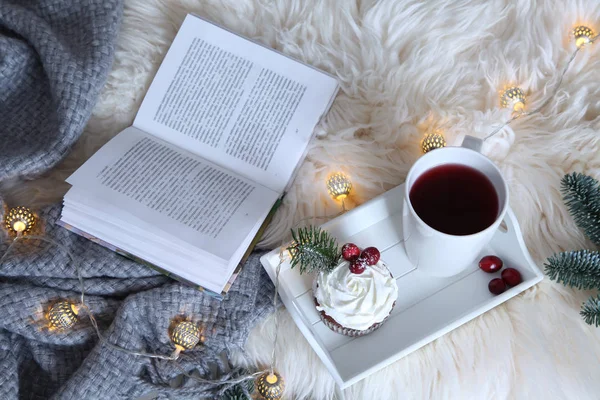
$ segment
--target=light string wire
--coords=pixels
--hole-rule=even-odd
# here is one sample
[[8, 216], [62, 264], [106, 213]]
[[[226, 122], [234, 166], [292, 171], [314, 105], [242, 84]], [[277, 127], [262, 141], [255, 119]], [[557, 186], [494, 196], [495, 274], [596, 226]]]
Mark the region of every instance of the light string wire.
[[[57, 241], [48, 238], [44, 236], [34, 235], [25, 235], [19, 231], [0, 259], [0, 265], [2, 265], [11, 251], [18, 241], [29, 240], [39, 240], [55, 246], [66, 253], [75, 267], [81, 291], [80, 298], [80, 303], [81, 309], [84, 309], [89, 319], [100, 342], [108, 347], [121, 352], [136, 356], [163, 360], [166, 361], [177, 361], [182, 356], [177, 349], [169, 356], [164, 355], [131, 350], [112, 343], [102, 334], [92, 311], [85, 301], [85, 287], [83, 277], [79, 263], [77, 263], [75, 255], [65, 246]], [[275, 310], [273, 319], [275, 332], [272, 351], [269, 368], [249, 374], [237, 376], [236, 378], [221, 380], [210, 380], [201, 378], [191, 375], [187, 372], [176, 362], [174, 363], [181, 373], [188, 378], [204, 384], [212, 385], [216, 386], [221, 385], [225, 386], [223, 391], [232, 386], [257, 377], [266, 372], [273, 374], [275, 369], [276, 359], [276, 350], [278, 339], [280, 318], [278, 309], [279, 279], [281, 267], [285, 261], [284, 255], [287, 241], [284, 239], [281, 243], [279, 255], [279, 262], [276, 268], [275, 283], [275, 287], [273, 299], [273, 305]], [[310, 216], [301, 219], [294, 224], [290, 229], [295, 229], [306, 221], [311, 220], [331, 219], [339, 216], [347, 211], [345, 201], [341, 200], [341, 206], [342, 210], [338, 213], [331, 215]]]
[[[274, 337], [270, 363], [268, 369], [261, 370], [251, 374], [243, 375], [231, 380], [208, 380], [191, 375], [178, 366], [183, 375], [191, 379], [205, 384], [226, 385], [231, 386], [259, 376], [266, 372], [273, 374], [275, 370], [276, 359], [276, 351], [279, 334], [279, 327], [280, 319], [278, 305], [280, 279], [279, 278], [282, 266], [285, 261], [285, 253], [287, 240], [283, 239], [281, 243], [279, 254], [279, 260], [275, 274], [275, 289], [273, 299], [274, 313], [273, 320], [275, 333]], [[318, 220], [335, 218], [345, 213], [347, 210], [344, 199], [341, 202], [341, 211], [332, 215], [327, 215], [309, 216], [301, 219], [292, 225], [291, 229], [296, 229], [303, 223], [309, 220]]]
[[85, 301], [85, 291], [84, 282], [80, 267], [74, 255], [67, 247], [56, 241], [43, 236], [35, 235], [25, 235], [18, 233], [9, 246], [0, 260], [0, 264], [2, 264], [13, 247], [18, 241], [29, 240], [39, 240], [54, 245], [62, 250], [68, 255], [76, 269], [77, 275], [81, 287], [80, 304], [81, 308], [84, 309], [100, 342], [115, 350], [136, 356], [174, 361], [178, 358], [178, 352], [176, 351], [170, 356], [163, 355], [131, 350], [114, 344], [103, 336], [99, 328], [97, 321], [90, 308]]
[[516, 120], [521, 118], [521, 117], [534, 115], [542, 111], [551, 101], [557, 94], [561, 86], [565, 76], [580, 50], [584, 47], [588, 47], [600, 37], [600, 34], [599, 34], [590, 39], [589, 43], [580, 47], [578, 46], [565, 65], [554, 88], [551, 93], [542, 104], [532, 111], [525, 111], [517, 113], [511, 117], [511, 118], [495, 129], [482, 140], [485, 141], [489, 139]]
[[[285, 243], [287, 241], [283, 240], [280, 246], [279, 261], [276, 268], [275, 283], [275, 294], [273, 300], [273, 304], [275, 309], [274, 318], [275, 333], [274, 338], [274, 345], [272, 351], [270, 366], [270, 373], [273, 374], [276, 361], [276, 351], [279, 329], [279, 311], [277, 307], [279, 286], [280, 281], [279, 278], [281, 267], [285, 260], [284, 252], [286, 248]], [[330, 219], [335, 218], [343, 214], [347, 211], [345, 202], [342, 198], [341, 205], [342, 210], [338, 213], [334, 215], [314, 216], [306, 217], [301, 219], [294, 224], [291, 229], [294, 229], [298, 227], [304, 222], [310, 220]]]

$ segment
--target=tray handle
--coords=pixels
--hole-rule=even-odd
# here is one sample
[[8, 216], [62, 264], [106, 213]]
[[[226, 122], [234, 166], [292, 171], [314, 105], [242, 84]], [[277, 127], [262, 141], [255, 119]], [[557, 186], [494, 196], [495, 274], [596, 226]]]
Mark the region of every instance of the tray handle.
[[466, 135], [463, 140], [461, 147], [468, 148], [477, 152], [481, 153], [481, 151], [483, 144], [483, 140], [474, 136]]

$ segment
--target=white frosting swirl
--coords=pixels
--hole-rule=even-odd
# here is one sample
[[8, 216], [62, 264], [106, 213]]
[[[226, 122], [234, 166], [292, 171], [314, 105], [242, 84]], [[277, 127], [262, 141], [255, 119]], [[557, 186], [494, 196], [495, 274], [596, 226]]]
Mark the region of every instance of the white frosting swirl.
[[362, 274], [355, 274], [349, 271], [349, 262], [344, 261], [328, 274], [320, 273], [317, 277], [314, 296], [320, 305], [316, 307], [318, 311], [323, 311], [344, 327], [357, 330], [365, 330], [375, 324], [383, 321], [390, 313], [398, 295], [398, 290], [396, 281], [381, 260], [375, 266], [368, 266]]

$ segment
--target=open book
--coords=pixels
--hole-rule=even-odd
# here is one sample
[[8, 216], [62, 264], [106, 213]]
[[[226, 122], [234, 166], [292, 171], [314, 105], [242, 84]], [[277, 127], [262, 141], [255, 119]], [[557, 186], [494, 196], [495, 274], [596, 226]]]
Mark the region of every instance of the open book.
[[121, 132], [95, 154], [66, 181], [73, 186], [66, 195], [60, 223], [65, 227], [121, 253], [138, 259], [217, 294], [225, 294], [235, 276], [235, 272], [273, 206], [283, 194], [305, 154], [316, 124], [328, 109], [338, 90], [337, 80], [327, 74], [239, 36], [195, 16], [188, 14], [151, 85], [132, 126]]

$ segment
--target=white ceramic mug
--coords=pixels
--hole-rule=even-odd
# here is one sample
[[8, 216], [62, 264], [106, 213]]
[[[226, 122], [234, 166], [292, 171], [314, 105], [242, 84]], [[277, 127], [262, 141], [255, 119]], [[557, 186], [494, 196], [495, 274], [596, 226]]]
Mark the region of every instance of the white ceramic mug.
[[[418, 269], [434, 276], [446, 277], [460, 273], [473, 263], [483, 248], [492, 238], [505, 216], [508, 206], [508, 187], [499, 170], [493, 162], [478, 152], [464, 147], [446, 147], [428, 152], [415, 162], [408, 174], [405, 186], [405, 198], [403, 208], [403, 223], [404, 245], [409, 259]], [[423, 173], [434, 167], [447, 164], [461, 164], [475, 169], [481, 172], [491, 181], [498, 196], [499, 210], [496, 220], [488, 227], [482, 231], [473, 234], [460, 236], [447, 234], [436, 230], [426, 224], [416, 213], [411, 203], [409, 194], [414, 183]]]

